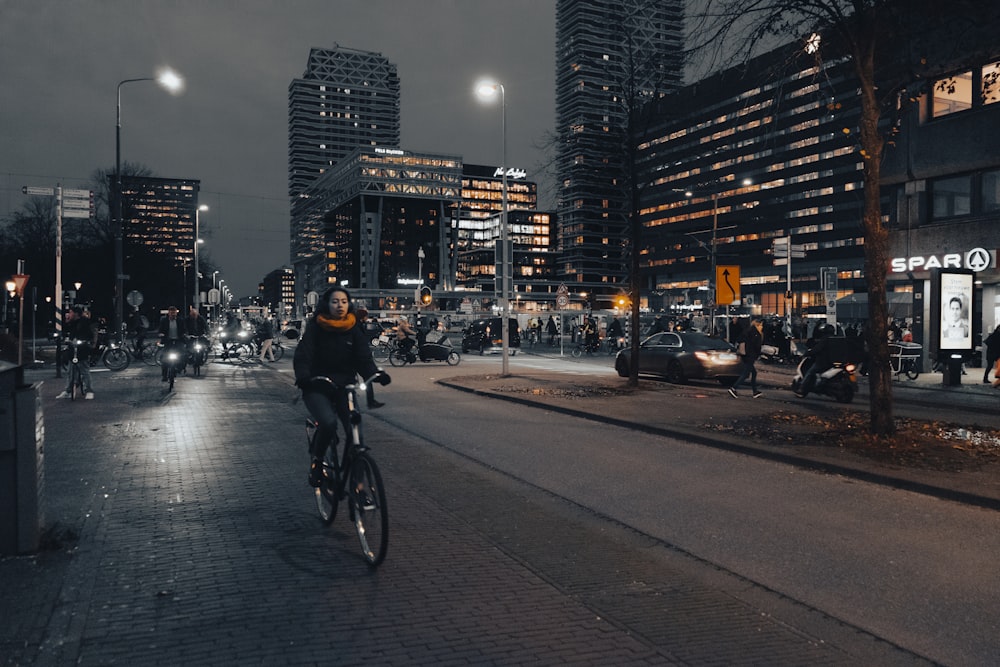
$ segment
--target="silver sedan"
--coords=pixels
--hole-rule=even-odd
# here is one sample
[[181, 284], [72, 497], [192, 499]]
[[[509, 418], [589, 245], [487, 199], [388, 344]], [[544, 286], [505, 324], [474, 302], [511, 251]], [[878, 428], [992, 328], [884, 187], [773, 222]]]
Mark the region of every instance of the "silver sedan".
[[[652, 335], [641, 343], [639, 351], [639, 374], [663, 376], [668, 382], [682, 384], [692, 379], [734, 380], [742, 371], [742, 363], [733, 345], [724, 340], [696, 332], [661, 332]], [[624, 349], [617, 354], [614, 367], [620, 376], [629, 377], [630, 349]]]

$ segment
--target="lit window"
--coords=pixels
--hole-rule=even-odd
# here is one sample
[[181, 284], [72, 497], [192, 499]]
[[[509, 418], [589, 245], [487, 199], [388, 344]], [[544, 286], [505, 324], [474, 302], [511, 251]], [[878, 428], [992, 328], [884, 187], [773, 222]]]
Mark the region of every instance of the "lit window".
[[932, 117], [936, 118], [972, 108], [972, 72], [968, 71], [960, 74], [935, 81], [932, 90]]
[[1000, 101], [1000, 62], [996, 62], [982, 67], [982, 80], [981, 91], [983, 104], [991, 104]]

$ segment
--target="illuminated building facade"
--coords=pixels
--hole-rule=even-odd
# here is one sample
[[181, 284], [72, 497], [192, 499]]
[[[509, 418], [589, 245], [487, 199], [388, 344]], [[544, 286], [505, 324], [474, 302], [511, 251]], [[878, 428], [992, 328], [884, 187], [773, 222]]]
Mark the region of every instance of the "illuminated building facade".
[[293, 268], [283, 267], [268, 273], [261, 281], [261, 305], [267, 307], [268, 311], [277, 313], [279, 317], [286, 317], [290, 315], [295, 303], [295, 295], [294, 290], [295, 284]]
[[[462, 192], [459, 206], [452, 209], [452, 225], [457, 231], [454, 259], [455, 282], [459, 288], [493, 291], [496, 268], [495, 246], [500, 236], [500, 213], [502, 206], [502, 173], [499, 167], [466, 164], [463, 169]], [[544, 293], [556, 290], [555, 214], [537, 211], [537, 183], [526, 180], [526, 171], [510, 167], [507, 174], [508, 196], [508, 213], [513, 253], [514, 291]]]
[[561, 255], [559, 274], [572, 289], [607, 295], [618, 293], [628, 275], [624, 241], [629, 211], [625, 158], [628, 142], [626, 82], [634, 81], [639, 99], [653, 99], [677, 87], [682, 78], [683, 14], [681, 0], [556, 0], [556, 110], [558, 205], [558, 242]]
[[[736, 266], [742, 302], [730, 311], [825, 319], [831, 307], [839, 321], [865, 321], [868, 308], [845, 309], [859, 295], [867, 295], [864, 258], [862, 159], [857, 141], [860, 102], [849, 61], [820, 64], [810, 58], [794, 58], [796, 47], [786, 47], [751, 61], [746, 68], [719, 73], [658, 101], [658, 119], [638, 144], [643, 188], [641, 198], [643, 292], [652, 310], [710, 309], [719, 267]], [[962, 69], [927, 85], [916, 81], [896, 137], [885, 147], [881, 190], [883, 219], [890, 233], [890, 315], [915, 319], [914, 335], [920, 341], [922, 311], [911, 307], [913, 292], [923, 294], [931, 277], [928, 262], [967, 262], [977, 247], [988, 260], [977, 269], [976, 313], [986, 330], [1000, 323], [1000, 277], [996, 269], [996, 250], [1000, 245], [1000, 139], [993, 130], [1000, 122], [1000, 98], [996, 86], [1000, 63], [996, 58]], [[801, 250], [790, 266], [775, 254], [775, 241], [787, 237]]]
[[462, 165], [460, 156], [414, 153], [398, 149], [362, 147], [350, 154], [293, 202], [293, 218], [309, 221], [320, 233], [322, 251], [297, 260], [295, 268], [305, 290], [319, 291], [332, 284], [343, 284], [352, 289], [370, 290], [389, 289], [415, 284], [420, 279], [434, 288], [449, 288], [451, 257], [454, 240], [448, 212], [461, 193]]
[[133, 256], [164, 256], [175, 266], [193, 263], [194, 254], [194, 228], [200, 188], [200, 180], [126, 176], [122, 175], [123, 242], [125, 250], [126, 273]]

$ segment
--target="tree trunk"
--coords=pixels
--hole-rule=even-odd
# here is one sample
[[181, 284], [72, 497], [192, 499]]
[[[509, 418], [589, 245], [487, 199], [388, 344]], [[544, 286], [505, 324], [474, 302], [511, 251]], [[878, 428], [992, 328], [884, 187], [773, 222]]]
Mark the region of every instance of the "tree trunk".
[[863, 164], [864, 199], [863, 220], [865, 243], [865, 277], [867, 282], [869, 319], [866, 329], [866, 338], [869, 356], [870, 428], [873, 435], [888, 436], [895, 432], [892, 395], [892, 375], [890, 371], [887, 337], [888, 321], [887, 293], [888, 247], [888, 232], [882, 222], [880, 188], [880, 169], [884, 146], [884, 140], [879, 130], [880, 107], [874, 80], [874, 25], [867, 27], [873, 33], [864, 43], [866, 52], [855, 54], [855, 66], [859, 81], [862, 101], [860, 125], [860, 139]]

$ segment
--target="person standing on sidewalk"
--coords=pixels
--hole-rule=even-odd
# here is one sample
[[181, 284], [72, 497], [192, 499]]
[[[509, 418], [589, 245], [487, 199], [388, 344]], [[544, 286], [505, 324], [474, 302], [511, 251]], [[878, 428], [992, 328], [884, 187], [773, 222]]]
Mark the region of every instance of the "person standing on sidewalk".
[[733, 399], [738, 397], [737, 389], [749, 376], [753, 398], [759, 398], [762, 394], [757, 387], [757, 373], [755, 364], [761, 353], [763, 321], [758, 317], [754, 317], [749, 325], [737, 341], [737, 345], [743, 347], [742, 354], [743, 372], [728, 390]]
[[[998, 325], [992, 333], [987, 336], [983, 343], [986, 349], [986, 364], [983, 379], [983, 383], [990, 383], [989, 375], [993, 371], [997, 361], [1000, 357], [1000, 325]], [[993, 377], [1000, 380], [995, 372]]]
[[[341, 421], [348, 435], [349, 409], [345, 392], [338, 392], [334, 400], [324, 392], [311, 389], [306, 382], [312, 377], [326, 377], [341, 387], [353, 383], [358, 375], [365, 379], [371, 378], [381, 371], [374, 362], [368, 336], [357, 320], [349, 293], [341, 286], [327, 289], [317, 303], [316, 311], [295, 349], [293, 364], [296, 383], [301, 389], [304, 404], [319, 425], [313, 441], [312, 459], [309, 476], [310, 485], [317, 488], [322, 482], [322, 460], [329, 446], [337, 444], [337, 421]], [[383, 384], [389, 384], [389, 376], [382, 371], [379, 381]]]
[[[95, 397], [92, 390], [91, 377], [88, 360], [92, 350], [96, 348], [98, 339], [98, 329], [93, 324], [83, 305], [75, 305], [66, 312], [63, 335], [66, 340], [77, 340], [81, 341], [77, 351], [77, 357], [80, 361], [78, 365], [83, 386], [84, 398], [91, 401]], [[58, 399], [71, 398], [73, 374], [69, 373], [69, 383], [64, 391], [55, 397]], [[67, 359], [72, 358], [73, 352], [70, 347], [63, 352]]]

